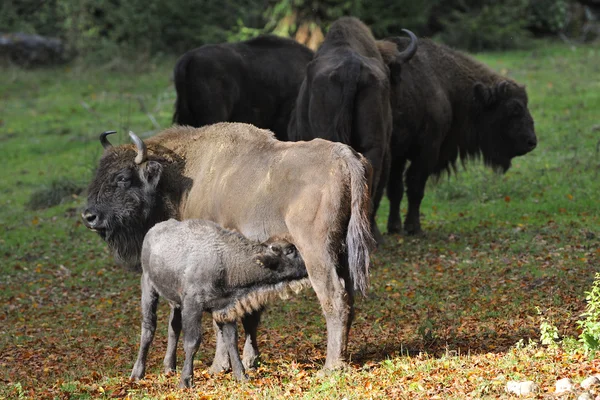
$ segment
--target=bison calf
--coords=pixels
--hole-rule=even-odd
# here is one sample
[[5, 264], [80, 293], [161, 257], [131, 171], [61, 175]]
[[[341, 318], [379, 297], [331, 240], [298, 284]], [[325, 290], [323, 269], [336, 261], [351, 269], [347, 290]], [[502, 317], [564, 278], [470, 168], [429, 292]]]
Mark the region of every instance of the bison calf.
[[181, 375], [180, 387], [191, 387], [193, 372], [193, 360], [201, 341], [201, 316], [204, 311], [211, 312], [222, 335], [235, 378], [239, 380], [245, 379], [244, 369], [237, 348], [236, 319], [262, 308], [269, 300], [291, 289], [296, 291], [309, 282], [304, 262], [292, 244], [284, 240], [270, 240], [264, 243], [253, 242], [238, 233], [224, 229], [212, 222], [201, 220], [186, 220], [182, 222], [171, 219], [153, 226], [145, 237], [142, 249], [142, 318], [141, 341], [138, 357], [130, 377], [137, 380], [144, 376], [148, 349], [153, 339], [156, 326], [156, 313], [159, 295], [167, 299], [171, 306], [167, 351], [164, 362], [166, 372], [176, 370], [176, 349], [180, 332], [183, 327], [185, 360]]

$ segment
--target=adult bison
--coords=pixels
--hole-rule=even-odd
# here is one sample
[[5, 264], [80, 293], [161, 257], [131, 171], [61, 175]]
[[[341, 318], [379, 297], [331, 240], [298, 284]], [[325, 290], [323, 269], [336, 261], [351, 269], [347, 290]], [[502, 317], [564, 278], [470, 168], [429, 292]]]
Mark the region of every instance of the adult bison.
[[399, 65], [412, 57], [417, 49], [416, 38], [411, 32], [406, 31], [411, 37], [409, 48], [402, 53], [398, 52], [396, 43], [383, 41], [376, 42], [369, 28], [358, 19], [351, 17], [344, 17], [335, 21], [331, 26], [323, 43], [306, 69], [306, 75], [299, 92], [296, 108], [291, 117], [288, 132], [290, 140], [309, 140], [315, 138], [322, 138], [351, 145], [357, 151], [364, 155], [371, 163], [373, 170], [372, 190], [373, 194], [373, 204], [371, 214], [372, 229], [378, 239], [379, 234], [375, 222], [375, 214], [386, 184], [390, 160], [389, 150], [392, 127], [392, 115], [390, 105], [390, 89], [388, 64], [393, 63]]
[[258, 127], [272, 130], [280, 140], [285, 140], [288, 122], [303, 78], [306, 65], [313, 57], [313, 52], [306, 47], [290, 39], [269, 35], [264, 35], [244, 42], [205, 45], [185, 53], [176, 64], [174, 71], [175, 86], [177, 94], [173, 122], [183, 125], [198, 127], [218, 122], [246, 122]]
[[[136, 269], [140, 268], [140, 251], [145, 233], [156, 223], [171, 218], [182, 220], [197, 218], [211, 220], [228, 229], [234, 229], [252, 240], [264, 241], [273, 235], [287, 240], [296, 246], [305, 262], [311, 283], [321, 304], [327, 325], [327, 354], [324, 368], [331, 369], [343, 366], [348, 334], [353, 315], [353, 297], [356, 290], [364, 293], [368, 284], [369, 253], [372, 243], [368, 217], [369, 205], [368, 181], [372, 172], [368, 161], [346, 145], [320, 140], [296, 143], [276, 141], [271, 132], [242, 123], [221, 123], [201, 128], [172, 127], [144, 142], [130, 132], [134, 145], [128, 144], [112, 147], [106, 138], [107, 132], [101, 135], [101, 141], [106, 150], [100, 160], [96, 174], [89, 187], [87, 207], [82, 216], [87, 227], [99, 233], [112, 250], [117, 260]], [[260, 314], [242, 319], [247, 336], [243, 363], [249, 367], [257, 357], [256, 330]], [[212, 370], [217, 371], [229, 367], [229, 359], [221, 338], [217, 337], [217, 351]]]
[[[388, 222], [388, 232], [401, 232], [400, 204], [404, 190], [403, 180], [406, 163], [411, 160], [406, 175], [406, 183], [408, 199], [408, 211], [404, 226], [407, 233], [416, 234], [421, 232], [420, 219], [420, 207], [427, 179], [431, 175], [438, 175], [445, 171], [456, 170], [456, 161], [482, 157], [485, 164], [503, 172], [509, 169], [513, 157], [523, 155], [533, 150], [537, 143], [533, 120], [528, 108], [528, 98], [524, 87], [498, 74], [465, 54], [427, 40], [421, 40], [416, 55], [405, 65], [391, 74], [393, 112], [392, 161], [387, 192], [390, 202], [390, 212]], [[408, 45], [408, 41], [402, 38], [391, 38], [400, 48]]]

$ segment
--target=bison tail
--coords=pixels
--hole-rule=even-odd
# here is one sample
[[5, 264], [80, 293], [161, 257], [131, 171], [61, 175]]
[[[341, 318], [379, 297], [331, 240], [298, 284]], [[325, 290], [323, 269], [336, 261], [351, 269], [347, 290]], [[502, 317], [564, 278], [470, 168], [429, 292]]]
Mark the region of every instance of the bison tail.
[[354, 102], [358, 88], [360, 78], [362, 61], [353, 55], [350, 59], [350, 63], [344, 63], [335, 70], [333, 79], [338, 81], [342, 86], [342, 97], [339, 112], [337, 112], [334, 122], [334, 128], [338, 138], [342, 143], [351, 144], [351, 135], [352, 127]]
[[190, 102], [191, 100], [188, 95], [188, 89], [190, 85], [189, 79], [191, 78], [188, 73], [191, 60], [191, 56], [189, 54], [185, 54], [178, 61], [174, 69], [174, 81], [176, 92], [176, 96], [175, 109], [172, 122], [181, 125], [186, 125], [195, 126], [195, 120], [192, 112], [190, 108]]
[[347, 164], [349, 169], [351, 182], [351, 213], [346, 238], [349, 273], [354, 285], [354, 290], [360, 291], [364, 296], [369, 285], [370, 252], [375, 246], [375, 241], [372, 235], [369, 218], [370, 202], [370, 196], [369, 183], [371, 179], [372, 172], [372, 168], [368, 160], [361, 155], [348, 148], [348, 150], [353, 152], [353, 156]]

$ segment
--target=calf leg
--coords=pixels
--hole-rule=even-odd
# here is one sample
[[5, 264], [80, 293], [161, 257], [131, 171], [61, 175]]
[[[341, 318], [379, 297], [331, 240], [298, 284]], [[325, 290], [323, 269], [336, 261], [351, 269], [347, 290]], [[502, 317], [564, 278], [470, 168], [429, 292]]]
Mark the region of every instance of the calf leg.
[[247, 380], [244, 367], [240, 358], [238, 350], [238, 335], [235, 321], [228, 323], [219, 323], [219, 328], [222, 332], [224, 344], [227, 350], [235, 379], [242, 381]]
[[257, 341], [257, 331], [261, 316], [263, 310], [258, 310], [243, 317], [242, 322], [245, 334], [245, 342], [243, 352], [243, 364], [246, 369], [251, 369], [257, 366], [259, 358], [259, 353]]
[[406, 159], [392, 159], [389, 175], [387, 190], [387, 194], [389, 201], [389, 213], [387, 225], [388, 233], [401, 233], [402, 229], [402, 225], [400, 213], [400, 208], [401, 202], [404, 192], [404, 172], [406, 163]]
[[223, 334], [216, 321], [213, 320], [213, 327], [215, 332], [216, 338], [216, 346], [215, 355], [211, 366], [209, 372], [214, 374], [230, 370], [230, 362], [228, 354], [227, 349], [224, 343]]
[[176, 368], [176, 354], [177, 346], [182, 327], [181, 313], [181, 309], [178, 307], [173, 307], [172, 305], [170, 316], [168, 332], [168, 342], [166, 354], [164, 360], [164, 370], [166, 374], [171, 372], [175, 372]]
[[180, 388], [191, 387], [193, 380], [193, 360], [198, 350], [201, 340], [201, 319], [203, 310], [202, 305], [192, 300], [185, 299], [182, 308], [182, 325], [184, 333], [184, 345], [185, 359], [181, 375]]
[[140, 346], [137, 359], [129, 378], [137, 380], [142, 378], [145, 374], [146, 363], [148, 351], [155, 334], [156, 324], [157, 319], [156, 314], [159, 296], [158, 294], [147, 278], [143, 273], [141, 280], [142, 293], [141, 300], [142, 315], [141, 334]]
[[410, 235], [420, 234], [422, 232], [420, 222], [420, 205], [424, 196], [425, 187], [429, 174], [427, 169], [418, 161], [413, 161], [407, 171], [407, 180], [408, 210], [405, 222], [405, 230]]

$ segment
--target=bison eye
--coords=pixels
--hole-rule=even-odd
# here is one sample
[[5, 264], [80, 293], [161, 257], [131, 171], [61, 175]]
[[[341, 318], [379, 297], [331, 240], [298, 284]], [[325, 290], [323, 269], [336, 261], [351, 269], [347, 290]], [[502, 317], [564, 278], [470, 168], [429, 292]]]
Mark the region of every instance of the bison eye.
[[511, 116], [521, 116], [524, 112], [524, 106], [519, 102], [513, 101], [508, 104], [508, 111]]
[[127, 187], [130, 185], [131, 181], [131, 180], [130, 176], [126, 175], [118, 175], [115, 180], [117, 186], [122, 187]]

